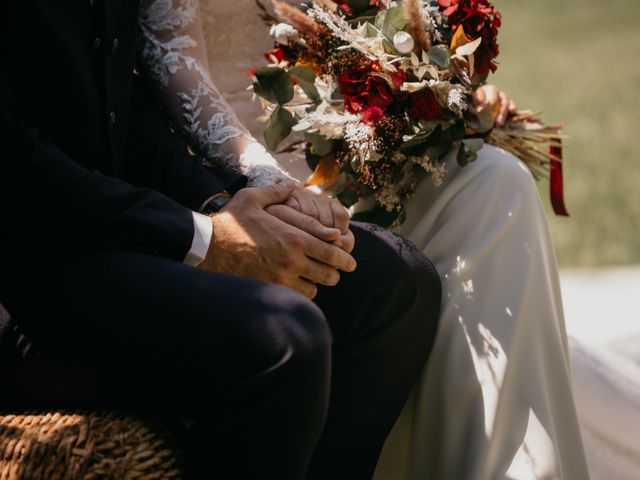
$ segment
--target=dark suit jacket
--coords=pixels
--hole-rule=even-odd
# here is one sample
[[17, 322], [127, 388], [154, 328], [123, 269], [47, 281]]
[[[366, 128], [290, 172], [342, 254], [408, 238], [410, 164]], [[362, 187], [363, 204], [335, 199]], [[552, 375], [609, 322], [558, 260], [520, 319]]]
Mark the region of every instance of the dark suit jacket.
[[118, 248], [144, 251], [181, 261], [190, 247], [193, 235], [191, 210], [198, 208], [207, 197], [221, 190], [238, 188], [245, 181], [237, 174], [208, 171], [199, 157], [188, 154], [185, 140], [171, 131], [148, 91], [144, 78], [134, 75], [138, 11], [138, 0], [93, 0], [50, 0], [16, 0], [3, 3], [1, 8], [0, 58], [0, 271], [17, 266], [36, 255], [44, 259], [51, 249]]

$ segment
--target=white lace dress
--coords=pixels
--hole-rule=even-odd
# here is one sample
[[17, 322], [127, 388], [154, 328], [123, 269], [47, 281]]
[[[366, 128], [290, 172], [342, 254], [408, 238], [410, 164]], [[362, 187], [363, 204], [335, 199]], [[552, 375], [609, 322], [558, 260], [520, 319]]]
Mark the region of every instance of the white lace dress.
[[[472, 165], [459, 170], [451, 154], [448, 159], [449, 170], [443, 186], [435, 188], [426, 180], [408, 204], [408, 218], [399, 230], [423, 250], [435, 265], [443, 281], [443, 310], [434, 351], [414, 392], [387, 443], [375, 478], [380, 479], [450, 480], [547, 479], [588, 480], [588, 474], [570, 385], [569, 356], [555, 259], [542, 206], [531, 175], [516, 158], [487, 145]], [[257, 143], [264, 127], [259, 106], [247, 90], [249, 68], [264, 64], [263, 55], [272, 45], [254, 0], [200, 0], [208, 60], [197, 23], [197, 0], [144, 0], [142, 24], [147, 40], [143, 56], [175, 120], [210, 161], [247, 172], [253, 184], [268, 183], [287, 175]], [[290, 156], [280, 158], [281, 165], [300, 179], [308, 173], [303, 160]], [[240, 126], [239, 118], [253, 136]]]

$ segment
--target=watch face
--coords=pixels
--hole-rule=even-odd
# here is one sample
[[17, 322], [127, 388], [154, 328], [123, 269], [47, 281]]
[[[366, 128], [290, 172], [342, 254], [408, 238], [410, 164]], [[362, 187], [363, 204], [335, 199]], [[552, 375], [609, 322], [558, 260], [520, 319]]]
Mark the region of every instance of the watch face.
[[230, 200], [230, 196], [221, 196], [212, 200], [212, 203], [214, 203], [217, 211], [221, 210]]
[[215, 196], [210, 200], [209, 200], [204, 208], [202, 213], [209, 214], [214, 213], [219, 211], [229, 202], [231, 198], [228, 194], [224, 193], [220, 193]]

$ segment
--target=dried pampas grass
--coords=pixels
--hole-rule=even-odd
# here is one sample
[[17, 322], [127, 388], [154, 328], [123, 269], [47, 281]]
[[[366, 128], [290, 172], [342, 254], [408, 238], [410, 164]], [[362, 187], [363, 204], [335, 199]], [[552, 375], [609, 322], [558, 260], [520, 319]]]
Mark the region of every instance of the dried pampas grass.
[[316, 35], [322, 35], [322, 29], [316, 21], [306, 14], [295, 7], [283, 2], [276, 0], [272, 0], [276, 14], [282, 19], [294, 27], [303, 34]]
[[539, 113], [527, 110], [517, 112], [504, 126], [493, 129], [485, 139], [487, 143], [503, 149], [513, 154], [525, 163], [536, 180], [547, 177], [551, 160], [562, 162], [561, 158], [555, 155], [552, 147], [562, 148], [562, 141], [568, 137], [561, 133], [561, 125], [546, 126], [539, 119]]
[[421, 50], [428, 51], [431, 47], [431, 42], [429, 34], [426, 29], [425, 18], [423, 14], [423, 9], [421, 0], [405, 0], [404, 2], [405, 16], [410, 32], [416, 43], [415, 50], [418, 55]]

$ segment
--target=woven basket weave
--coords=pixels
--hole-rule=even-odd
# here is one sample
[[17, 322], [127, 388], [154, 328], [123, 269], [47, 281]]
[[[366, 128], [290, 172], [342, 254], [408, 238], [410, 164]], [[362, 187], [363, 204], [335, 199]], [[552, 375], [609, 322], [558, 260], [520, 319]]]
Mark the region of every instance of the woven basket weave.
[[141, 480], [174, 479], [181, 477], [175, 452], [170, 448], [168, 438], [162, 432], [134, 418], [107, 413], [92, 413], [80, 414], [53, 413], [38, 415], [0, 415], [0, 480], [104, 480], [137, 479]]

